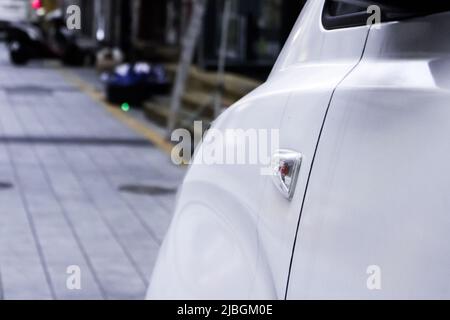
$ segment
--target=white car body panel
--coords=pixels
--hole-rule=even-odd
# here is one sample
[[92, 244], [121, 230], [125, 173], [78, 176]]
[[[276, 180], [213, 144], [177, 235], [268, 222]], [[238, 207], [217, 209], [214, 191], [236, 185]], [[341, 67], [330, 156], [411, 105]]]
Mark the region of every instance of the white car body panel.
[[15, 22], [26, 21], [28, 17], [29, 9], [29, 1], [23, 0], [0, 0], [0, 21], [11, 22]]
[[[444, 279], [450, 268], [450, 258], [446, 254], [449, 238], [450, 180], [444, 165], [450, 162], [450, 145], [445, 139], [450, 128], [450, 110], [445, 104], [449, 99], [450, 78], [449, 45], [443, 32], [439, 37], [435, 30], [449, 30], [448, 14], [415, 19], [407, 22], [383, 24], [380, 29], [370, 29], [366, 26], [325, 31], [321, 22], [324, 0], [310, 0], [304, 9], [267, 82], [228, 110], [216, 122], [213, 129], [280, 129], [280, 149], [294, 150], [304, 156], [294, 197], [290, 202], [272, 184], [271, 177], [261, 175], [261, 165], [192, 165], [181, 188], [173, 222], [161, 249], [148, 294], [148, 299], [285, 299], [310, 298], [402, 298], [427, 296], [450, 297], [450, 286]], [[382, 268], [384, 291], [368, 291], [366, 270], [369, 265], [378, 265]], [[422, 274], [433, 258], [438, 260], [434, 275]], [[424, 291], [413, 290], [423, 286]], [[432, 211], [433, 220], [427, 216]]]
[[[449, 253], [450, 233], [450, 144], [447, 138], [450, 134], [450, 42], [446, 34], [440, 31], [450, 29], [450, 12], [396, 23], [383, 24], [379, 29], [371, 30], [364, 56], [360, 64], [338, 88], [333, 99], [319, 146], [299, 230], [288, 294], [288, 299], [448, 299], [450, 295], [450, 257]], [[377, 266], [381, 272], [381, 290], [368, 290], [367, 283], [369, 266]]]

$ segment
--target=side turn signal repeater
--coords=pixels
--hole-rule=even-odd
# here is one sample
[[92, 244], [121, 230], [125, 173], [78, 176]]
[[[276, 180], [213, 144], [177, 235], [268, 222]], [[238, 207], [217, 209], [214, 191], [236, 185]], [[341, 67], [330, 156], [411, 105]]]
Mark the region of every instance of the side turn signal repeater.
[[288, 150], [277, 150], [272, 157], [272, 162], [273, 174], [272, 179], [277, 189], [281, 192], [283, 196], [289, 200], [293, 198], [299, 174], [303, 156], [299, 153], [294, 151]]

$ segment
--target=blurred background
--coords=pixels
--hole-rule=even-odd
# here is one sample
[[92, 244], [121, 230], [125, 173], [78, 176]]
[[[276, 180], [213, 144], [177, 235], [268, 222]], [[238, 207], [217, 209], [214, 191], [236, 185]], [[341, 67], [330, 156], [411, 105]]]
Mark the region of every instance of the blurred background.
[[[144, 297], [159, 248], [170, 223], [176, 192], [187, 168], [174, 166], [170, 159], [172, 144], [169, 138], [173, 129], [182, 127], [192, 130], [194, 120], [203, 120], [205, 127], [225, 109], [265, 81], [306, 0], [0, 0], [0, 299], [140, 299]], [[81, 273], [81, 288], [72, 288], [67, 281], [72, 275], [70, 266], [78, 266]]]

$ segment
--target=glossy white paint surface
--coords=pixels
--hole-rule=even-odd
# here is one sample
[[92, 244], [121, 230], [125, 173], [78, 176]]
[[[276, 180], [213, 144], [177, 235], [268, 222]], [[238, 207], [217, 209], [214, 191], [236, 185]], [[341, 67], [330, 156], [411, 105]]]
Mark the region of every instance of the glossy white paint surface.
[[[368, 28], [362, 27], [345, 30], [326, 31], [321, 27], [322, 2], [313, 0], [310, 5], [315, 7], [315, 15], [309, 14], [305, 24], [300, 19], [299, 30], [294, 30], [293, 35], [286, 45], [287, 51], [293, 50], [298, 53], [299, 59], [294, 59], [294, 55], [290, 56], [283, 53], [277, 66], [270, 78], [268, 83], [295, 84], [290, 88], [291, 94], [280, 127], [280, 146], [285, 149], [294, 150], [303, 154], [302, 165], [295, 194], [292, 201], [286, 201], [274, 186], [268, 183], [263, 198], [258, 227], [262, 261], [267, 265], [272, 281], [276, 287], [276, 296], [271, 298], [284, 299], [293, 244], [306, 184], [318, 138], [323, 121], [333, 90], [357, 64], [361, 57], [368, 32]], [[332, 54], [333, 48], [339, 42], [339, 48], [345, 47], [345, 50], [339, 50]], [[284, 59], [295, 61], [284, 66]]]
[[[333, 99], [313, 169], [298, 236], [288, 299], [334, 298], [379, 299], [450, 298], [450, 257], [449, 253], [450, 233], [450, 142], [450, 41], [443, 31], [450, 29], [450, 14], [446, 13], [402, 22], [385, 24], [378, 30], [371, 30], [364, 58], [361, 63], [339, 87]], [[381, 271], [381, 290], [368, 290], [367, 283], [369, 266], [378, 266]]]
[[[439, 30], [449, 30], [448, 14], [383, 25], [379, 31], [364, 27], [325, 31], [321, 23], [323, 0], [308, 2], [267, 82], [224, 113], [215, 123], [214, 129], [280, 129], [280, 148], [299, 152], [304, 156], [293, 201], [288, 201], [272, 183], [271, 177], [261, 175], [261, 165], [195, 165], [190, 168], [181, 190], [174, 219], [161, 251], [148, 294], [149, 299], [284, 299], [295, 237], [309, 174], [322, 127], [322, 133], [310, 179], [292, 266], [288, 298], [341, 298], [450, 297], [449, 286], [445, 280], [450, 268], [450, 259], [446, 253], [450, 227], [450, 177], [447, 169], [450, 158], [450, 145], [445, 138], [450, 132], [450, 110], [448, 106], [450, 83], [450, 43]], [[384, 291], [368, 291], [366, 268], [378, 264], [382, 269]], [[433, 274], [423, 274], [427, 268], [433, 270]]]

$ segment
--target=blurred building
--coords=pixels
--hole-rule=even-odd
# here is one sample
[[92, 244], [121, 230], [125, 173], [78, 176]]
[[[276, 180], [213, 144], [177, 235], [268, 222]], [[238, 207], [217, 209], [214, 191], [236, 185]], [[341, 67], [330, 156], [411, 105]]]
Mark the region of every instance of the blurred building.
[[[264, 75], [268, 73], [273, 65], [303, 6], [305, 1], [293, 0], [247, 0], [243, 1], [232, 0], [232, 11], [229, 32], [229, 38], [227, 54], [227, 70], [232, 71]], [[216, 68], [220, 43], [221, 21], [223, 10], [223, 0], [209, 1], [201, 45], [200, 65], [206, 68]]]
[[[94, 39], [101, 45], [110, 46], [119, 46], [131, 58], [158, 61], [176, 61], [179, 57], [181, 42], [189, 20], [192, 9], [193, 1], [188, 0], [61, 0], [63, 7], [73, 4], [79, 5], [82, 9], [82, 32], [84, 36]], [[232, 0], [232, 8], [227, 55], [227, 70], [263, 77], [269, 72], [306, 0]], [[201, 67], [207, 69], [214, 69], [217, 65], [220, 40], [224, 0], [209, 0], [204, 23], [204, 30], [201, 37], [196, 62]]]
[[[300, 0], [232, 0], [232, 8], [227, 55], [227, 70], [263, 77], [268, 74], [306, 1]], [[143, 51], [149, 54], [152, 52], [161, 55], [166, 59], [177, 59], [184, 30], [186, 30], [192, 8], [192, 0], [165, 0], [139, 1], [139, 12], [136, 32], [133, 38], [137, 48], [148, 49]], [[220, 42], [224, 0], [209, 0], [196, 61], [199, 66], [206, 69], [215, 69], [217, 65]]]
[[126, 49], [131, 35], [131, 4], [135, 1], [121, 0], [60, 0], [62, 9], [65, 11], [68, 6], [73, 5], [78, 5], [81, 9], [82, 28], [80, 32], [82, 36], [89, 38], [93, 40], [97, 41], [99, 47], [104, 46], [118, 46]]

